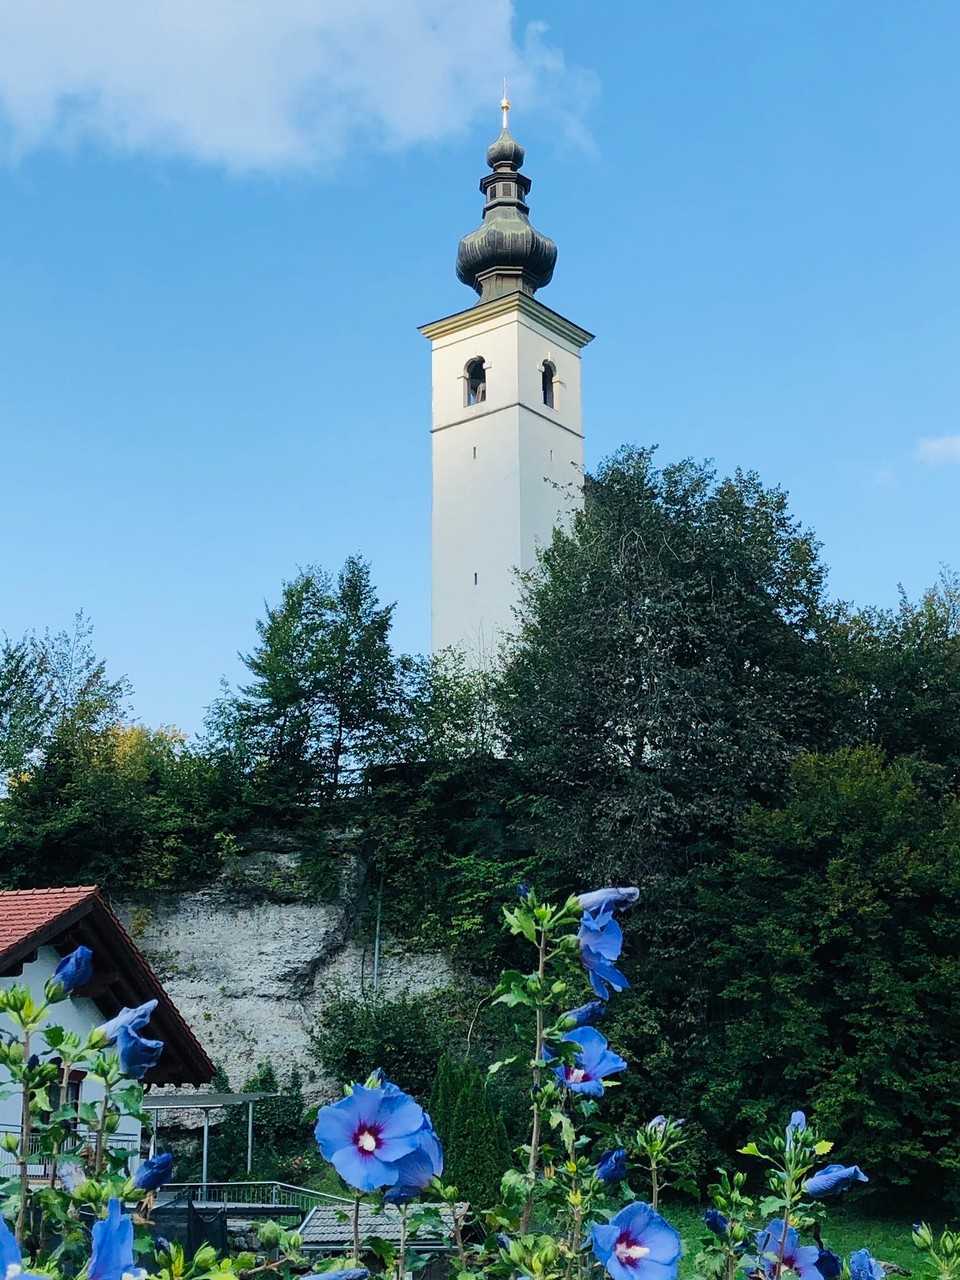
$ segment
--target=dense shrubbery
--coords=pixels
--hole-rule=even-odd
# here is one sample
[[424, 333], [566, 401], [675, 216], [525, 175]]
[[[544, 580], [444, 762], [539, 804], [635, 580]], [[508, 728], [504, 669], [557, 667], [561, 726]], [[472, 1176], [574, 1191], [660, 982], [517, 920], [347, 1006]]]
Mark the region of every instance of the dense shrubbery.
[[[261, 623], [246, 685], [215, 702], [204, 741], [188, 746], [172, 732], [123, 727], [125, 686], [108, 678], [82, 623], [73, 635], [7, 643], [0, 652], [0, 756], [11, 780], [0, 806], [0, 880], [8, 885], [100, 879], [119, 888], [173, 884], [214, 875], [264, 829], [279, 830], [302, 852], [301, 883], [329, 893], [338, 849], [326, 833], [346, 832], [368, 867], [365, 924], [450, 953], [474, 974], [511, 962], [516, 944], [499, 933], [497, 901], [524, 874], [548, 893], [591, 868], [641, 888], [640, 905], [626, 928], [637, 980], [612, 1017], [620, 1041], [642, 1065], [615, 1099], [614, 1113], [634, 1122], [665, 1104], [688, 1117], [687, 1148], [702, 1166], [755, 1124], [768, 1122], [802, 1091], [883, 1170], [874, 1182], [954, 1196], [956, 1074], [947, 1049], [958, 1019], [950, 960], [958, 867], [954, 811], [960, 771], [960, 583], [948, 574], [917, 603], [856, 611], [828, 600], [818, 545], [790, 514], [783, 494], [742, 473], [721, 482], [692, 462], [657, 470], [648, 451], [623, 451], [588, 480], [586, 509], [568, 534], [558, 533], [526, 587], [517, 636], [501, 671], [476, 675], [448, 657], [422, 662], [389, 651], [390, 609], [377, 602], [366, 565], [352, 557], [336, 580], [313, 568], [292, 579]], [[440, 1053], [459, 1033], [443, 1030], [428, 1040]], [[421, 1088], [429, 1087], [426, 1066], [410, 1063]], [[768, 982], [784, 999], [764, 1000]]]

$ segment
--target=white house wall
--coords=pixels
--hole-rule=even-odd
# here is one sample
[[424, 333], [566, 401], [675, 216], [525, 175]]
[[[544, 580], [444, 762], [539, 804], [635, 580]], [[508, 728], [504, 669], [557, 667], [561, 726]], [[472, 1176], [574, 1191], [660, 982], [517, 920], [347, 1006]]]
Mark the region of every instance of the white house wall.
[[[58, 1025], [83, 1037], [108, 1019], [90, 998], [73, 997], [53, 1006], [44, 1022], [45, 1026]], [[60, 957], [53, 947], [40, 947], [36, 960], [24, 965], [22, 975], [14, 978], [0, 978], [0, 989], [8, 989], [14, 986], [26, 986], [36, 1001], [42, 1000], [46, 983], [55, 973]], [[19, 1133], [21, 1121], [21, 1106], [18, 1097], [0, 1099], [0, 1132], [12, 1130]], [[124, 1116], [115, 1137], [128, 1140], [135, 1154], [139, 1151], [141, 1128], [140, 1123]], [[81, 1089], [81, 1100], [97, 1104], [103, 1099], [103, 1089], [95, 1081], [84, 1079]], [[0, 1033], [20, 1035], [6, 1014], [0, 1014]], [[4, 1071], [0, 1068], [0, 1092], [7, 1088]], [[0, 1169], [8, 1169], [8, 1158], [0, 1155]], [[44, 1048], [42, 1037], [38, 1032], [39, 1047]], [[130, 1167], [135, 1167], [136, 1157]]]

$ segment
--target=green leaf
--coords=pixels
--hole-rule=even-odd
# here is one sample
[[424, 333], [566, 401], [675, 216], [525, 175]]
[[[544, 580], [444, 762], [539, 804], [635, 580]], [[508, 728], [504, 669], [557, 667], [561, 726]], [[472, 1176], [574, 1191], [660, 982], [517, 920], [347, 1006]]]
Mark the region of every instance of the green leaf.
[[559, 1129], [564, 1144], [568, 1148], [574, 1146], [575, 1132], [570, 1118], [561, 1110], [555, 1109], [549, 1113], [549, 1122], [552, 1129]]
[[782, 1210], [787, 1207], [787, 1203], [782, 1197], [768, 1196], [762, 1199], [759, 1206], [759, 1210], [761, 1217], [768, 1218], [778, 1213]]
[[518, 1059], [519, 1055], [514, 1055], [513, 1057], [495, 1062], [489, 1065], [487, 1069], [488, 1075], [493, 1075], [497, 1073], [503, 1068], [514, 1064]]

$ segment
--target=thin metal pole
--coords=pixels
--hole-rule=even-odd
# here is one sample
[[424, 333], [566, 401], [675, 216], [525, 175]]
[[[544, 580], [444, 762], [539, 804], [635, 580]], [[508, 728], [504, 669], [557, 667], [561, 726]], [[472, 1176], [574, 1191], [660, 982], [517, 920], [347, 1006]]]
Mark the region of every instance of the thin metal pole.
[[381, 932], [382, 902], [384, 883], [384, 874], [382, 873], [379, 887], [375, 930], [374, 953], [373, 993], [375, 1000], [379, 992], [379, 979]]
[[247, 1149], [247, 1158], [246, 1171], [249, 1176], [252, 1170], [253, 1140], [254, 1128], [253, 1130], [254, 1107], [253, 1101], [249, 1101], [248, 1106]]
[[201, 1200], [207, 1201], [208, 1160], [209, 1150], [209, 1108], [203, 1108], [203, 1139], [202, 1162], [202, 1189]]

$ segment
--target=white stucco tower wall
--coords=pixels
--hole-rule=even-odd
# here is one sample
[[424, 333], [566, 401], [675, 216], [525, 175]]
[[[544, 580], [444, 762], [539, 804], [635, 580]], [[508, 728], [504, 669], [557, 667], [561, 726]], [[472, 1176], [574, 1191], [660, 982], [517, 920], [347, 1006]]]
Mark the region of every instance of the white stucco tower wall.
[[[538, 549], [548, 543], [555, 526], [567, 522], [582, 503], [583, 447], [580, 352], [593, 336], [524, 293], [515, 290], [421, 328], [432, 347], [432, 650], [459, 645], [473, 665], [486, 665], [515, 623], [514, 610], [519, 598], [518, 573], [534, 568]], [[483, 395], [477, 400], [471, 382], [482, 360]]]

